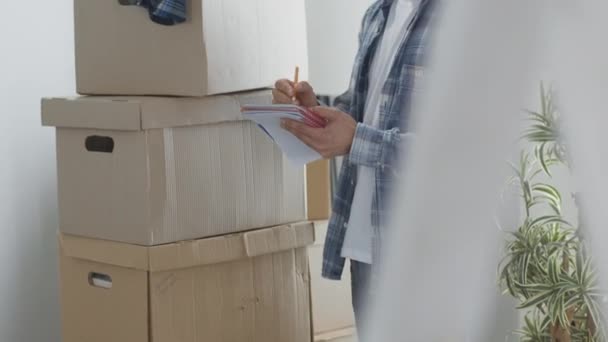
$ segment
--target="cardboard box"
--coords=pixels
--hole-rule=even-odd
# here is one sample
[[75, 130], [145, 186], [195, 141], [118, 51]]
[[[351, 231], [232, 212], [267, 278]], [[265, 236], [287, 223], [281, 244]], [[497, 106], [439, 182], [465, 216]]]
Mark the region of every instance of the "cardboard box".
[[297, 64], [301, 69], [301, 79], [307, 78], [308, 63], [305, 0], [187, 0], [188, 18], [187, 22], [173, 26], [162, 26], [151, 21], [146, 10], [136, 6], [123, 6], [116, 0], [101, 1], [75, 0], [75, 41], [77, 88], [79, 94], [114, 95], [161, 95], [200, 96], [248, 90], [271, 86], [279, 78], [292, 77]]
[[331, 199], [330, 162], [329, 160], [320, 160], [315, 162], [308, 164], [306, 170], [307, 204], [308, 220], [328, 220], [331, 214]]
[[67, 234], [149, 246], [219, 235], [306, 220], [305, 201], [304, 168], [292, 166], [273, 142], [252, 122], [243, 120], [240, 113], [240, 104], [270, 102], [269, 90], [246, 94], [200, 98], [88, 97], [72, 99], [44, 99], [42, 105], [43, 124], [56, 127], [60, 230]]
[[60, 235], [60, 257], [63, 342], [201, 342], [205, 341], [292, 342], [311, 342], [309, 270], [306, 247], [314, 242], [314, 229], [311, 223], [301, 223], [233, 235], [152, 247], [147, 247]]

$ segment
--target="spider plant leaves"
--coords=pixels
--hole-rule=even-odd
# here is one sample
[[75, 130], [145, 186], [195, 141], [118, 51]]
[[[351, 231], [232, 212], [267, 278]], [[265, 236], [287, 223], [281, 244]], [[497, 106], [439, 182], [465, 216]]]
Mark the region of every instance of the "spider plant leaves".
[[549, 225], [553, 223], [558, 223], [564, 225], [571, 228], [571, 224], [559, 216], [557, 215], [545, 215], [547, 216], [542, 216], [531, 221], [530, 225], [533, 226], [538, 226]]
[[521, 342], [551, 342], [551, 337], [548, 332], [550, 322], [546, 319], [540, 319], [540, 314], [536, 311], [535, 311], [524, 316], [524, 328], [515, 332], [521, 334]]
[[543, 82], [540, 83], [541, 103], [541, 109], [543, 113], [548, 113], [548, 110], [550, 106], [549, 104], [550, 102], [550, 93], [549, 93], [545, 91], [545, 87]]
[[561, 141], [559, 115], [553, 102], [552, 91], [540, 84], [541, 100], [539, 112], [527, 110], [529, 125], [521, 137], [532, 144], [534, 154], [522, 150], [518, 165], [510, 164], [514, 175], [509, 182], [511, 186], [519, 184], [526, 215], [517, 230], [510, 233], [505, 246], [505, 257], [499, 264], [500, 283], [505, 292], [519, 300], [518, 309], [529, 310], [519, 333], [523, 342], [553, 342], [551, 334], [554, 329], [566, 331], [574, 342], [606, 342], [606, 319], [602, 310], [606, 299], [605, 294], [598, 286], [592, 260], [585, 253], [585, 247], [582, 233], [562, 216], [563, 198], [558, 188], [538, 178], [542, 173], [552, 178], [554, 165], [568, 165], [566, 145]]
[[544, 170], [547, 175], [551, 176], [551, 173], [547, 164], [547, 161], [545, 157], [545, 149], [547, 145], [547, 143], [542, 143], [537, 149], [538, 156], [538, 160], [539, 160], [543, 170]]
[[557, 204], [561, 204], [562, 202], [562, 198], [560, 192], [553, 186], [548, 184], [544, 184], [540, 183], [542, 184], [537, 184], [533, 185], [532, 190], [538, 192], [542, 193], [550, 198]]
[[527, 113], [531, 121], [537, 122], [537, 123], [542, 125], [547, 126], [551, 124], [551, 120], [549, 119], [544, 115], [534, 111], [530, 110], [525, 110]]
[[[550, 289], [543, 291], [537, 293], [517, 306], [518, 309], [523, 309], [535, 307], [542, 305], [540, 304], [545, 304], [553, 294], [553, 290], [551, 287]], [[539, 284], [537, 285], [541, 285], [543, 284]]]

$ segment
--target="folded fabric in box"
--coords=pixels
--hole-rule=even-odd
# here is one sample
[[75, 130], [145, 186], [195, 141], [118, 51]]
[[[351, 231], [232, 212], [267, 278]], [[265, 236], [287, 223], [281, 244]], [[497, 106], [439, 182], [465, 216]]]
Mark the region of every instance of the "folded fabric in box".
[[120, 4], [125, 5], [137, 5], [148, 9], [151, 20], [159, 24], [168, 26], [183, 22], [186, 20], [186, 0], [119, 0]]

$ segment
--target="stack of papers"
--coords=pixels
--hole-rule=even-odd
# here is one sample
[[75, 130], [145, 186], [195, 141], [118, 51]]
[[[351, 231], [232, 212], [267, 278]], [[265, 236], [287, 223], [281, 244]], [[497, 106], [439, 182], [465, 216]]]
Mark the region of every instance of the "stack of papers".
[[303, 165], [322, 158], [320, 154], [309, 147], [296, 137], [289, 132], [280, 127], [281, 119], [290, 119], [300, 121], [314, 128], [323, 128], [325, 125], [325, 120], [307, 108], [294, 105], [247, 105], [242, 107], [241, 111], [244, 118], [254, 121], [280, 148], [289, 160], [297, 165]]

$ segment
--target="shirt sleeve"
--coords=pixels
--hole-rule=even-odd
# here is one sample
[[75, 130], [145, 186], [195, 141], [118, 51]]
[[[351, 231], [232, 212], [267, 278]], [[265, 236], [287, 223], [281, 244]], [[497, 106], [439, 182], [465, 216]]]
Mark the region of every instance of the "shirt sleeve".
[[[333, 102], [333, 106], [343, 112], [347, 113], [352, 116], [351, 111], [350, 105], [352, 101], [352, 97], [353, 91], [349, 86], [349, 90], [342, 94], [336, 97]], [[326, 103], [319, 98], [317, 98], [318, 105], [323, 106], [331, 106], [330, 104]]]
[[401, 133], [399, 129], [395, 128], [390, 130], [381, 130], [360, 122], [357, 127], [349, 155], [349, 160], [352, 164], [375, 168], [394, 168], [398, 167], [396, 160], [399, 160], [399, 154], [406, 150], [413, 141], [416, 136], [412, 133]]
[[351, 87], [349, 87], [349, 90], [344, 93], [336, 98], [334, 101], [334, 107], [338, 109], [343, 112], [347, 113], [352, 116], [353, 116], [351, 109], [352, 98], [353, 96], [353, 91]]

